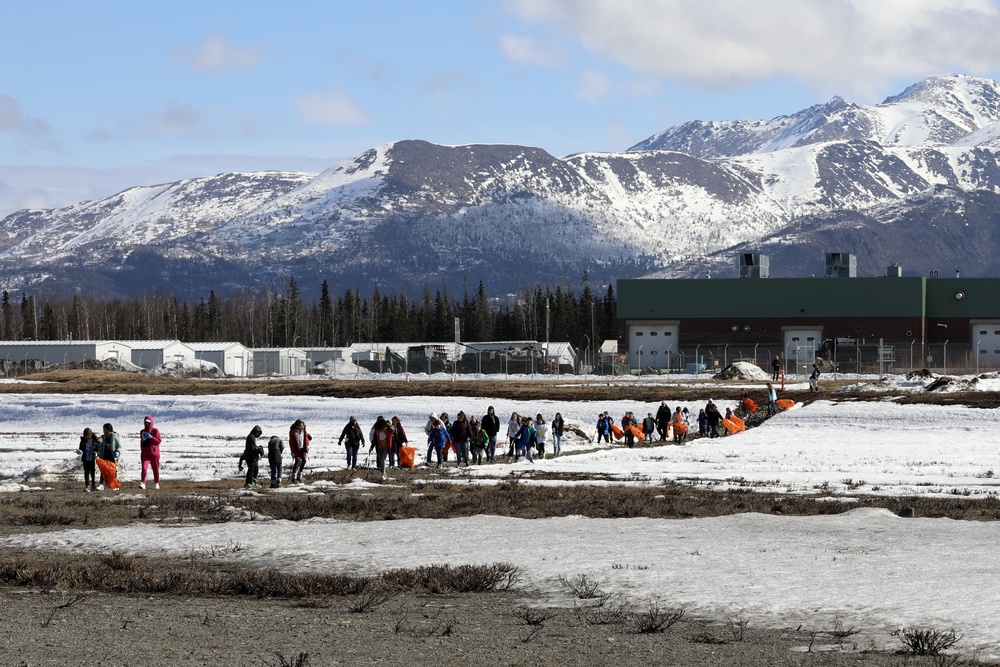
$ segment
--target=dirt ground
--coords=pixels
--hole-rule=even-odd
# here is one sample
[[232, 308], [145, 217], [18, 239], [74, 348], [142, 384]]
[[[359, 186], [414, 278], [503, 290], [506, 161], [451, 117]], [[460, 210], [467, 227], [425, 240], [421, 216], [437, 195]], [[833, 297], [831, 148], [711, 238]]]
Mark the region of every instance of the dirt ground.
[[[454, 595], [402, 595], [367, 613], [351, 613], [340, 599], [305, 601], [112, 595], [82, 591], [72, 593], [0, 588], [0, 667], [131, 666], [163, 667], [184, 665], [273, 666], [384, 665], [406, 667], [417, 665], [556, 665], [572, 667], [641, 666], [874, 666], [933, 665], [933, 660], [891, 653], [856, 651], [851, 637], [840, 639], [813, 629], [765, 630], [747, 626], [741, 636], [739, 626], [699, 619], [683, 620], [662, 633], [641, 634], [629, 623], [594, 625], [572, 609], [540, 609], [535, 601], [510, 593]], [[548, 619], [532, 626], [526, 620], [532, 613]]]

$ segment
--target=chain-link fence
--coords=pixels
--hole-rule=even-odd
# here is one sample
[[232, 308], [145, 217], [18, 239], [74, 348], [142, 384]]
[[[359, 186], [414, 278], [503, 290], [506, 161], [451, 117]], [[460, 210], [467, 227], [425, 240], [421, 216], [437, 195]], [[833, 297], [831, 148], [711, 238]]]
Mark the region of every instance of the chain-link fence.
[[[976, 374], [1000, 370], [1000, 350], [980, 348], [967, 344], [946, 343], [929, 345], [924, 349], [915, 343], [909, 344], [832, 344], [819, 348], [790, 345], [786, 347], [757, 345], [707, 344], [695, 346], [682, 346], [679, 352], [665, 355], [658, 359], [659, 367], [629, 365], [629, 356], [623, 355], [614, 365], [614, 372], [618, 374], [716, 373], [734, 362], [749, 362], [770, 373], [772, 360], [777, 356], [786, 375], [808, 375], [818, 358], [825, 368], [824, 372], [834, 372], [871, 375], [902, 374], [926, 368], [934, 372], [944, 374]], [[603, 370], [610, 375], [612, 369], [609, 363]]]

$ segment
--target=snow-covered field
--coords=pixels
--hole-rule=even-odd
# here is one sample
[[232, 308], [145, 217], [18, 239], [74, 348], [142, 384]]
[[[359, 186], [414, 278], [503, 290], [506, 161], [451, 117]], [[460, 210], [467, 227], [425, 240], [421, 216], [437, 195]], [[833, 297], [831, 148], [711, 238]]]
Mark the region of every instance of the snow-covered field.
[[[848, 640], [861, 646], [897, 644], [885, 631], [902, 625], [954, 629], [966, 636], [956, 649], [983, 657], [1000, 655], [1000, 584], [993, 555], [1000, 538], [1000, 524], [899, 517], [885, 510], [855, 509], [836, 516], [790, 517], [749, 514], [691, 520], [554, 518], [535, 520], [489, 517], [362, 523], [316, 520], [292, 542], [282, 538], [293, 529], [287, 522], [265, 520], [205, 526], [135, 524], [119, 528], [62, 531], [7, 537], [0, 545], [94, 551], [122, 550], [183, 554], [209, 546], [244, 545], [243, 549], [221, 549], [234, 561], [306, 571], [370, 572], [408, 564], [513, 562], [521, 568], [525, 583], [558, 602], [571, 603], [558, 577], [584, 574], [641, 605], [652, 599], [718, 618], [747, 618], [755, 625], [832, 630], [836, 623], [866, 630]], [[389, 397], [364, 400], [258, 396], [133, 396], [5, 394], [0, 419], [0, 490], [40, 489], [75, 466], [75, 448], [84, 426], [97, 430], [109, 420], [124, 439], [127, 480], [135, 481], [139, 430], [144, 414], [154, 415], [163, 435], [164, 480], [233, 478], [245, 436], [255, 423], [284, 438], [293, 419], [304, 418], [313, 437], [311, 469], [339, 470], [345, 464], [337, 439], [349, 416], [356, 415], [366, 430], [378, 415], [401, 417], [412, 442], [421, 446], [428, 413], [483, 413], [492, 404], [503, 422], [513, 411], [552, 418], [556, 410], [590, 436], [564, 439], [564, 455], [558, 459], [447, 471], [452, 482], [487, 484], [516, 477], [528, 484], [537, 472], [574, 473], [574, 483], [629, 484], [655, 488], [666, 480], [680, 479], [710, 488], [749, 486], [785, 493], [814, 495], [819, 502], [839, 493], [994, 498], [1000, 482], [1000, 411], [953, 406], [898, 405], [889, 398], [868, 402], [819, 402], [790, 410], [743, 434], [687, 444], [628, 449], [591, 443], [597, 414], [605, 409], [617, 418], [630, 409], [641, 417], [659, 406], [629, 401], [573, 402], [488, 400], [476, 398]], [[662, 394], [670, 407], [687, 406], [696, 412], [704, 403], [672, 401], [668, 384]], [[371, 484], [359, 480], [340, 491], [365, 493]], [[916, 390], [897, 377], [889, 393]], [[307, 493], [319, 483], [282, 491]], [[992, 389], [993, 380], [980, 380], [977, 389]]]

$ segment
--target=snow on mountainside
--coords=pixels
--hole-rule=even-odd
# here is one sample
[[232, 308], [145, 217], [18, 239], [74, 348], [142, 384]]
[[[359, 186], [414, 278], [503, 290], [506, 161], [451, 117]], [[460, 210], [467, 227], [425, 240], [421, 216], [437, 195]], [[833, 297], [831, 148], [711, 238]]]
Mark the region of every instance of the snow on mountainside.
[[854, 105], [836, 96], [826, 104], [812, 107], [792, 116], [783, 116], [767, 121], [688, 122], [657, 134], [634, 146], [629, 150], [675, 150], [706, 158], [714, 158], [767, 152], [833, 141], [868, 140], [884, 146], [943, 146], [957, 142], [984, 126], [1000, 121], [1000, 84], [990, 79], [960, 75], [947, 75], [928, 78], [875, 106]]
[[[412, 139], [378, 146], [319, 174], [287, 173], [226, 174], [131, 189], [105, 199], [47, 211], [20, 211], [0, 221], [0, 279], [9, 290], [40, 285], [52, 290], [87, 289], [116, 293], [132, 293], [165, 285], [175, 291], [200, 293], [297, 277], [328, 281], [332, 288], [384, 289], [484, 282], [490, 291], [513, 290], [531, 283], [577, 283], [585, 270], [595, 284], [642, 275], [734, 275], [736, 252], [764, 248], [773, 253], [772, 276], [815, 273], [825, 251], [858, 252], [879, 271], [887, 257], [921, 273], [941, 258], [977, 258], [965, 275], [1000, 275], [1000, 254], [991, 230], [1000, 211], [1000, 83], [987, 79], [954, 75], [928, 78], [875, 106], [856, 105], [840, 98], [771, 121], [691, 122], [670, 128], [620, 153], [581, 153], [558, 159], [539, 148], [507, 145], [442, 146]], [[929, 254], [926, 236], [945, 240]]]

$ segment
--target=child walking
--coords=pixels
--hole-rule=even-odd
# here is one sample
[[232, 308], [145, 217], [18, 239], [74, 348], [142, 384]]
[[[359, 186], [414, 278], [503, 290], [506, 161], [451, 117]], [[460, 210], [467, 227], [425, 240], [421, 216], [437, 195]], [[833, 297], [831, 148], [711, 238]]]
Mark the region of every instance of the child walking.
[[90, 428], [85, 428], [80, 442], [79, 449], [83, 466], [85, 485], [85, 490], [89, 492], [97, 490], [96, 473], [96, 460], [100, 445], [98, 438]]

